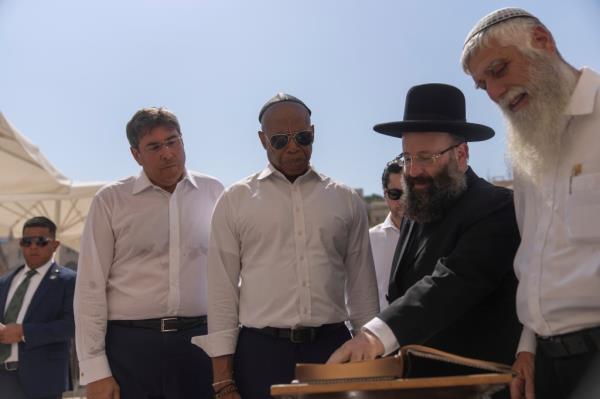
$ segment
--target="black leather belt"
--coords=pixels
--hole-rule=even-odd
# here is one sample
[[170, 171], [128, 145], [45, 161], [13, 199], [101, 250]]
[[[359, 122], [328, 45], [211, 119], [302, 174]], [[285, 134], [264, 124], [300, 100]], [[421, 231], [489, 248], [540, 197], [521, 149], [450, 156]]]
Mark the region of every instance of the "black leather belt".
[[0, 366], [0, 370], [13, 371], [14, 371], [18, 370], [19, 362], [17, 361], [12, 361], [14, 362], [9, 362], [1, 363]]
[[192, 328], [202, 325], [206, 325], [207, 321], [207, 316], [199, 316], [197, 317], [169, 317], [153, 319], [135, 320], [109, 320], [108, 323], [110, 325], [157, 330], [161, 332], [175, 332]]
[[600, 327], [599, 327], [574, 332], [550, 337], [537, 337], [537, 342], [538, 346], [546, 356], [556, 358], [569, 356], [598, 351], [600, 350]]
[[263, 328], [243, 327], [244, 328], [258, 333], [276, 338], [287, 339], [294, 343], [299, 344], [303, 343], [314, 342], [318, 335], [324, 332], [331, 331], [344, 327], [346, 328], [343, 322], [327, 324], [317, 327], [305, 327], [285, 328], [265, 327]]

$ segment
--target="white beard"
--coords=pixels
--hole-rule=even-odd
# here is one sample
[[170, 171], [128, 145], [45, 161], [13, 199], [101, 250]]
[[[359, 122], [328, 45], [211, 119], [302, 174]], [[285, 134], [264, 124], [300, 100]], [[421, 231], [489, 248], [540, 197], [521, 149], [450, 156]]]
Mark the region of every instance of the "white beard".
[[[569, 118], [564, 113], [577, 82], [577, 76], [568, 64], [546, 55], [533, 54], [528, 56], [531, 61], [530, 81], [527, 86], [511, 88], [500, 103], [507, 125], [507, 135], [509, 160], [516, 174], [529, 177], [533, 182], [538, 181], [541, 174], [558, 161], [562, 138]], [[517, 94], [525, 91], [528, 95], [528, 103], [525, 108], [515, 113], [510, 110], [508, 104], [515, 98]]]

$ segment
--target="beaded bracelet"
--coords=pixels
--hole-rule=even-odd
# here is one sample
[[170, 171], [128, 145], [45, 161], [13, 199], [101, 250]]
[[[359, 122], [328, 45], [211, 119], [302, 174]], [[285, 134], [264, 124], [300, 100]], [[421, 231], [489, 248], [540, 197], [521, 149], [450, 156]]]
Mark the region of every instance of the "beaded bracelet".
[[214, 398], [218, 399], [230, 393], [237, 392], [237, 387], [234, 383], [230, 383], [219, 390], [215, 393]]

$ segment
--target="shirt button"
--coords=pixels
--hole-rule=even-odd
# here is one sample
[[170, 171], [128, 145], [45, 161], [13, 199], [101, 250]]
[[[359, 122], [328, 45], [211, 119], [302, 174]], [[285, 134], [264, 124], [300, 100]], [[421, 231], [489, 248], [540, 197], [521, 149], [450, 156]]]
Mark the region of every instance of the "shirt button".
[[299, 258], [300, 261], [303, 261], [304, 260], [304, 256], [301, 255]]
[[298, 233], [298, 236], [302, 236], [302, 231], [298, 231], [297, 235]]
[[295, 208], [296, 212], [299, 212], [301, 210], [299, 209], [301, 208], [297, 207]]

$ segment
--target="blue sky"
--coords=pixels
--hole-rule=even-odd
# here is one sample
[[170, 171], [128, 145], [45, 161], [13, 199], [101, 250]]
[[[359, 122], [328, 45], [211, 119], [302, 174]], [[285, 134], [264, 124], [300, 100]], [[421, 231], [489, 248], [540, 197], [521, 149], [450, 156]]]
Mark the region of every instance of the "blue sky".
[[386, 162], [402, 151], [400, 140], [373, 133], [373, 124], [402, 119], [406, 91], [413, 85], [439, 81], [460, 87], [467, 97], [467, 119], [494, 127], [497, 134], [491, 141], [471, 144], [471, 164], [482, 177], [506, 176], [504, 126], [498, 110], [461, 70], [458, 60], [464, 37], [478, 19], [494, 9], [507, 6], [520, 6], [537, 15], [552, 30], [562, 55], [576, 67], [589, 66], [600, 71], [600, 3], [594, 0], [554, 1], [384, 1], [272, 0], [268, 1], [108, 0], [95, 2], [76, 0], [33, 1], [27, 0], [0, 0], [0, 110], [22, 133], [31, 139], [63, 174], [76, 181], [111, 181], [139, 171], [129, 152], [124, 125], [139, 107], [165, 105], [178, 115], [182, 127], [189, 168], [214, 175], [228, 185], [266, 166], [266, 156], [256, 135], [259, 126], [256, 115], [264, 102], [278, 91], [286, 91], [303, 99], [312, 108], [316, 134], [312, 162], [318, 170], [354, 187], [362, 187], [367, 194], [380, 191], [380, 173]]

